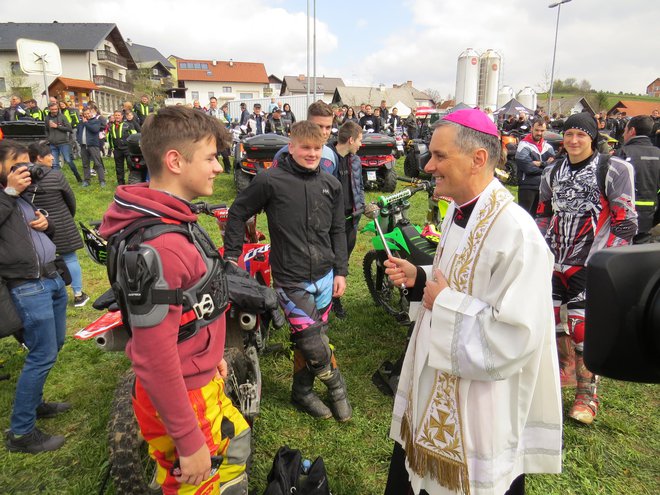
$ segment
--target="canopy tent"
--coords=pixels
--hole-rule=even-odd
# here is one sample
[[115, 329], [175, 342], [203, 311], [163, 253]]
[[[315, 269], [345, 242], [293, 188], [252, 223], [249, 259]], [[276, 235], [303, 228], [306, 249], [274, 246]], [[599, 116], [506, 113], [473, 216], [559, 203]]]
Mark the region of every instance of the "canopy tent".
[[404, 103], [400, 100], [397, 103], [391, 106], [390, 109], [396, 107], [398, 112], [398, 115], [402, 117], [403, 118], [407, 117], [411, 112], [411, 108]]
[[458, 110], [469, 109], [473, 108], [472, 107], [462, 102], [460, 103], [459, 103], [450, 109], [449, 109], [447, 113], [452, 113]]
[[521, 111], [529, 115], [533, 115], [534, 111], [526, 107], [514, 98], [513, 98], [505, 104], [494, 112], [492, 112], [496, 115], [502, 114], [505, 116], [517, 116]]

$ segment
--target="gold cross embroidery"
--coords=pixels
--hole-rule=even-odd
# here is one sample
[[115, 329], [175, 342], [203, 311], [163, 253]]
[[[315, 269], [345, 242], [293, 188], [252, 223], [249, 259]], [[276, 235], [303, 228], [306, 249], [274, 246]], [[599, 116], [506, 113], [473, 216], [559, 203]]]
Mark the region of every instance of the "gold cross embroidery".
[[447, 421], [449, 418], [449, 413], [445, 411], [438, 410], [438, 419], [431, 417], [429, 425], [430, 428], [436, 428], [437, 430], [435, 437], [435, 439], [443, 443], [447, 443], [446, 438], [446, 434], [448, 434], [450, 438], [453, 438], [455, 433], [455, 423], [448, 424]]

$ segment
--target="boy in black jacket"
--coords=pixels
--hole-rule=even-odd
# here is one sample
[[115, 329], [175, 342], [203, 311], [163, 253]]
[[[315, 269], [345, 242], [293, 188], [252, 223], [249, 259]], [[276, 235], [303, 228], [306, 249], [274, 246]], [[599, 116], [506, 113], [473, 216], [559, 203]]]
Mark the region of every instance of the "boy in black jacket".
[[[241, 251], [245, 221], [263, 209], [266, 213], [272, 245], [271, 262], [274, 284], [282, 307], [291, 327], [294, 350], [294, 371], [292, 391], [292, 402], [313, 417], [330, 418], [333, 413], [339, 421], [348, 421], [352, 415], [344, 381], [340, 373], [327, 337], [328, 319], [332, 297], [341, 297], [345, 289], [347, 269], [347, 257], [342, 186], [336, 178], [320, 171], [319, 164], [325, 139], [318, 125], [302, 120], [292, 126], [288, 153], [284, 153], [277, 166], [258, 174], [231, 206], [225, 237], [225, 259], [235, 262]], [[312, 390], [315, 376], [328, 386], [333, 411], [328, 408]]]

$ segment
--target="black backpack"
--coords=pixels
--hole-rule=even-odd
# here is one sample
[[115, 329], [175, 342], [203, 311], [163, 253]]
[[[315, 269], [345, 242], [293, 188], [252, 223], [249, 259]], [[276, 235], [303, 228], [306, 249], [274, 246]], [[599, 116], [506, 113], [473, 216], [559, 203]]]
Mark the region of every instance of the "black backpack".
[[322, 458], [318, 457], [311, 465], [307, 473], [303, 475], [302, 458], [301, 452], [296, 449], [290, 449], [287, 445], [279, 448], [274, 458], [272, 467], [267, 479], [268, 485], [263, 495], [332, 495], [329, 488], [325, 466]]

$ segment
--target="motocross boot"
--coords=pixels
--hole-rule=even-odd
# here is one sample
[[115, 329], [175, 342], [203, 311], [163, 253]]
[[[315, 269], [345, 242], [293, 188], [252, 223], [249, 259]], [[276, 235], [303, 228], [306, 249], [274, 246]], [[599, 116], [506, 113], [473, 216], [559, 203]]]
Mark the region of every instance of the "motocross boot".
[[345, 422], [351, 419], [352, 415], [352, 408], [349, 402], [345, 382], [338, 368], [334, 368], [319, 375], [319, 379], [327, 386], [332, 407], [335, 418], [340, 422]]
[[325, 403], [323, 403], [313, 390], [313, 386], [315, 377], [311, 370], [309, 370], [300, 351], [297, 348], [294, 352], [294, 368], [291, 401], [295, 406], [313, 417], [325, 419], [332, 417], [332, 412]]
[[219, 491], [220, 495], [248, 495], [248, 480], [247, 473], [243, 472], [241, 475], [234, 479], [223, 483], [221, 483]]
[[570, 417], [586, 425], [590, 425], [596, 417], [599, 403], [599, 399], [597, 395], [597, 388], [599, 377], [588, 370], [585, 365], [582, 352], [576, 350], [576, 363], [577, 385], [576, 393], [574, 402], [569, 412]]
[[560, 379], [561, 387], [575, 387], [577, 384], [575, 362], [575, 351], [572, 339], [567, 333], [556, 333], [556, 342], [558, 354]]

